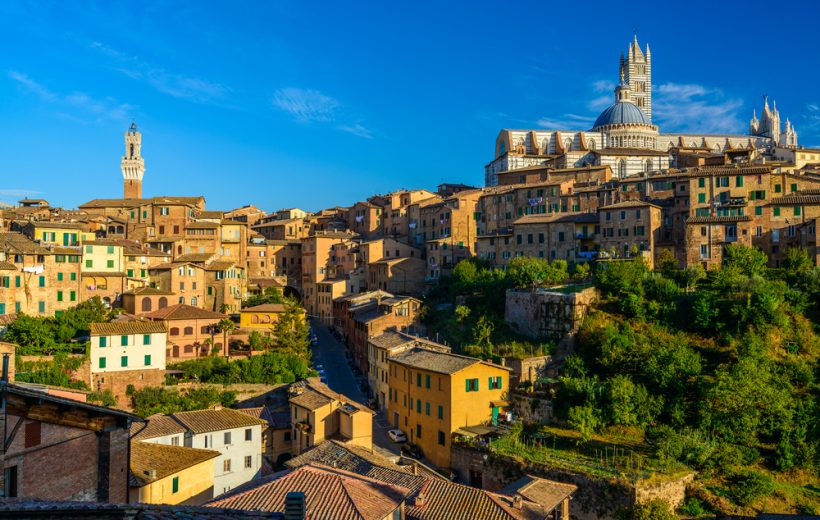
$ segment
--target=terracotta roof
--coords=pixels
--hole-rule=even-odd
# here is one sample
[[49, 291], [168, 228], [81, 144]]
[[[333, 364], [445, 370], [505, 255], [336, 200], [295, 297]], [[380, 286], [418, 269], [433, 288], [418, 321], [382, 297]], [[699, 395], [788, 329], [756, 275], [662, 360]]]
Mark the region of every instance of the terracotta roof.
[[212, 311], [202, 309], [185, 304], [177, 304], [166, 307], [144, 314], [143, 317], [155, 320], [178, 320], [201, 319], [222, 319], [227, 317], [226, 315]]
[[194, 221], [196, 222], [191, 222], [185, 225], [185, 229], [218, 229], [221, 224], [209, 221]]
[[173, 295], [173, 292], [150, 287], [140, 287], [125, 292], [122, 294], [145, 295]]
[[806, 194], [798, 192], [780, 197], [774, 198], [766, 205], [771, 206], [811, 205], [820, 205], [820, 194]]
[[751, 221], [753, 217], [747, 216], [693, 216], [695, 217], [690, 217], [686, 220], [686, 224], [710, 224], [733, 223]]
[[686, 169], [682, 171], [680, 175], [699, 177], [700, 176], [718, 176], [747, 175], [762, 174], [771, 173], [773, 167], [769, 166], [748, 165], [744, 166], [734, 165], [727, 165], [725, 166], [709, 166], [697, 168]]
[[559, 506], [563, 500], [567, 498], [578, 489], [576, 485], [544, 480], [543, 479], [527, 475], [509, 484], [500, 491], [501, 494], [512, 496], [518, 494], [527, 499], [542, 506], [547, 509], [551, 510]]
[[172, 415], [174, 418], [194, 433], [203, 433], [259, 425], [267, 425], [266, 421], [254, 418], [245, 414], [232, 409], [224, 408], [199, 410], [184, 412], [178, 412]]
[[576, 212], [574, 213], [562, 213], [540, 214], [525, 215], [515, 220], [513, 224], [518, 226], [522, 225], [533, 224], [562, 223], [581, 223], [585, 222], [590, 223], [599, 223], [599, 217], [597, 213], [591, 212]]
[[238, 518], [265, 518], [269, 520], [280, 520], [285, 517], [280, 513], [229, 510], [221, 508], [213, 508], [201, 506], [142, 504], [120, 504], [80, 501], [45, 501], [25, 499], [4, 499], [0, 504], [0, 516], [7, 518], [30, 518], [51, 519], [64, 518], [68, 519], [89, 518], [111, 520], [134, 519], [169, 520], [190, 520], [195, 518], [205, 520], [234, 520]]
[[286, 308], [285, 304], [264, 304], [242, 309], [241, 308], [240, 312], [285, 312]]
[[47, 222], [31, 222], [32, 226], [36, 228], [55, 229], [69, 229], [84, 230], [85, 226], [77, 222]]
[[118, 335], [139, 334], [162, 333], [167, 332], [164, 323], [153, 321], [130, 321], [126, 322], [90, 323], [91, 335]]
[[4, 261], [0, 261], [0, 270], [15, 270], [16, 272], [17, 268], [16, 265], [10, 262]]
[[299, 490], [305, 493], [306, 503], [306, 518], [313, 518], [325, 520], [380, 520], [391, 515], [394, 510], [399, 508], [409, 493], [408, 489], [349, 472], [318, 465], [308, 465], [274, 474], [267, 478], [241, 486], [229, 494], [209, 503], [211, 506], [262, 511], [284, 511], [285, 497], [288, 492]]
[[[131, 486], [141, 487], [179, 472], [196, 465], [213, 459], [220, 456], [220, 452], [216, 451], [179, 446], [166, 445], [136, 441], [131, 443], [130, 454]], [[152, 469], [154, 473], [153, 475], [149, 474]]]
[[214, 253], [190, 253], [179, 256], [175, 260], [175, 262], [181, 263], [185, 262], [204, 263], [208, 261], [212, 258], [216, 256]]
[[215, 260], [205, 266], [205, 271], [223, 271], [235, 267], [240, 269], [244, 269], [234, 261], [226, 260]]
[[112, 277], [117, 278], [126, 277], [126, 272], [121, 272], [91, 271], [87, 271], [85, 272], [81, 272], [81, 276], [86, 277]]
[[505, 370], [511, 370], [508, 368], [486, 362], [476, 358], [458, 355], [446, 352], [436, 351], [420, 347], [415, 347], [403, 352], [390, 356], [390, 361], [396, 362], [407, 366], [444, 374], [453, 374], [471, 366], [481, 363], [496, 367]]
[[646, 201], [632, 200], [628, 200], [604, 206], [599, 208], [599, 210], [621, 209], [628, 208], [633, 208], [650, 206], [652, 207], [659, 208], [661, 207]]
[[154, 438], [177, 434], [184, 434], [187, 430], [170, 415], [156, 414], [146, 418], [147, 424], [134, 424], [131, 428], [131, 432], [132, 440], [138, 440]]
[[417, 507], [413, 501], [407, 504], [406, 513], [407, 519], [420, 520], [472, 520], [476, 519], [489, 520], [542, 520], [548, 517], [549, 510], [525, 498], [522, 502], [521, 509], [514, 508], [510, 497], [443, 480], [431, 479], [421, 490], [425, 495], [424, 505]]

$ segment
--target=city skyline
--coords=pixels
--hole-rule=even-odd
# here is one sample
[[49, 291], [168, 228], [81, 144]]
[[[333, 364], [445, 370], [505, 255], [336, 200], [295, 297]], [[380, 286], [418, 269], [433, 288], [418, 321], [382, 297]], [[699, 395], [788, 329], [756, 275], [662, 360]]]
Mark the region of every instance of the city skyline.
[[[471, 13], [448, 7], [430, 11], [378, 6], [304, 12], [286, 4], [240, 7], [227, 12], [216, 9], [167, 9], [151, 3], [140, 11], [97, 4], [49, 6], [15, 3], [0, 7], [6, 20], [5, 39], [27, 43], [17, 54], [3, 57], [0, 92], [7, 101], [2, 106], [4, 177], [0, 190], [0, 202], [12, 203], [25, 196], [48, 199], [54, 204], [74, 207], [93, 197], [121, 197], [122, 136], [134, 119], [144, 134], [145, 195], [205, 195], [211, 208], [227, 209], [251, 203], [269, 211], [295, 206], [310, 210], [352, 203], [369, 194], [404, 188], [432, 188], [441, 181], [482, 185], [484, 165], [493, 159], [493, 141], [501, 128], [569, 128], [591, 126], [596, 114], [610, 103], [617, 76], [616, 61], [636, 31], [640, 42], [652, 45], [654, 63], [655, 121], [665, 131], [746, 133], [750, 115], [766, 93], [790, 116], [805, 146], [820, 141], [820, 109], [808, 82], [797, 82], [779, 72], [800, 70], [807, 54], [780, 48], [810, 49], [809, 15], [781, 19], [790, 41], [769, 46], [740, 41], [754, 23], [764, 24], [766, 11], [717, 6], [735, 16], [730, 27], [717, 15], [677, 13], [676, 25], [687, 29], [683, 40], [657, 24], [668, 23], [663, 14], [636, 9], [626, 15], [603, 3], [585, 13], [591, 20], [623, 16], [622, 24], [610, 24], [592, 34], [516, 13], [512, 41], [488, 4]], [[558, 5], [549, 14], [559, 19], [567, 8]]]

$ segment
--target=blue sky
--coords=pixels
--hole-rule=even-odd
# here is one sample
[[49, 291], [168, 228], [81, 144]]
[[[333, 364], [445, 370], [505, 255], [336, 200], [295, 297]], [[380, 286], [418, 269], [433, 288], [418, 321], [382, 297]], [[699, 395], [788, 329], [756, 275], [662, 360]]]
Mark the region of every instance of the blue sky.
[[228, 209], [250, 203], [267, 210], [296, 206], [309, 210], [344, 204], [399, 188], [433, 188], [442, 181], [482, 184], [484, 165], [490, 161], [499, 128], [587, 128], [612, 98], [619, 52], [626, 50], [635, 30], [642, 45], [648, 41], [652, 47], [655, 121], [663, 131], [745, 132], [752, 109], [761, 107], [763, 93], [775, 99], [782, 115], [795, 123], [801, 144], [820, 145], [820, 99], [816, 29], [820, 4], [806, 0], [786, 7], [765, 2], [670, 2], [671, 12], [654, 1], [625, 12], [621, 2], [330, 2], [266, 1], [14, 2], [0, 1], [0, 193], [0, 201], [13, 202], [23, 195], [47, 198], [51, 203], [72, 207], [92, 198], [122, 196], [119, 159], [123, 152], [123, 133], [134, 118], [143, 133], [144, 195], [205, 195], [210, 209]]

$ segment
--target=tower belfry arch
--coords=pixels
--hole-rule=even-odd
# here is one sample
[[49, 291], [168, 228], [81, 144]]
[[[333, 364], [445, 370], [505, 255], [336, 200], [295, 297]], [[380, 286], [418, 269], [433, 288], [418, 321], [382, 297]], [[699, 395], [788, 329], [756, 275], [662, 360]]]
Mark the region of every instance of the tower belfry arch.
[[125, 134], [125, 154], [121, 160], [121, 167], [124, 183], [124, 198], [129, 199], [142, 199], [142, 181], [145, 169], [143, 158], [141, 156], [141, 134], [138, 130], [136, 123], [132, 122]]

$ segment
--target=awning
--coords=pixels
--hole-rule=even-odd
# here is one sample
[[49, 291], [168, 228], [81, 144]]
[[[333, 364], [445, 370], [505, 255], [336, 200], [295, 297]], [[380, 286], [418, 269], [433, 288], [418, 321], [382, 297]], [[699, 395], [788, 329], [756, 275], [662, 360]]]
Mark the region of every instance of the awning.
[[495, 400], [497, 401], [490, 401], [491, 407], [504, 407], [509, 405], [509, 402], [505, 400]]

